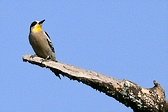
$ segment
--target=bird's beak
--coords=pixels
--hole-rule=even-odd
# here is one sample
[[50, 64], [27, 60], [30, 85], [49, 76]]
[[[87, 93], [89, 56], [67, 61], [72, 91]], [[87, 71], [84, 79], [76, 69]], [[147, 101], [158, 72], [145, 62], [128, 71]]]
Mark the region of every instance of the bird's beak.
[[41, 24], [45, 21], [45, 19], [41, 21], [38, 23]]

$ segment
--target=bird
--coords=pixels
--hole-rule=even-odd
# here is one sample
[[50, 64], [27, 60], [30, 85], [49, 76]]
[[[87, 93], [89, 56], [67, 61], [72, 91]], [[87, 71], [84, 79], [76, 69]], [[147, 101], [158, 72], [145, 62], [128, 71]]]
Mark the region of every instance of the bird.
[[29, 38], [29, 42], [33, 49], [35, 53], [34, 57], [35, 55], [36, 57], [36, 55], [44, 59], [45, 60], [49, 60], [56, 61], [55, 53], [55, 49], [54, 48], [51, 40], [49, 36], [46, 31], [43, 30], [43, 23], [45, 20], [45, 19], [41, 21], [33, 21], [30, 26]]

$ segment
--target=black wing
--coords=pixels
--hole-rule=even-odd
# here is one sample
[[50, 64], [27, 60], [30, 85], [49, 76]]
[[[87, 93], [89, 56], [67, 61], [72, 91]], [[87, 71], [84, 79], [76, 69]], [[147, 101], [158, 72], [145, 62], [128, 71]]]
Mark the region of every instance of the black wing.
[[49, 36], [47, 32], [44, 33], [47, 35], [47, 40], [50, 47], [53, 52], [55, 53], [55, 51], [53, 45]]

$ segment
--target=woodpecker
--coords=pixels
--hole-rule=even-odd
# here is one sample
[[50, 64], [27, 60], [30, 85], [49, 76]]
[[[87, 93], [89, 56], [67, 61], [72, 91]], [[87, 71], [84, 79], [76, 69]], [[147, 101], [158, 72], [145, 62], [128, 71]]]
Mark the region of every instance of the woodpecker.
[[35, 21], [31, 23], [30, 27], [29, 38], [29, 42], [31, 45], [33, 49], [37, 56], [42, 57], [40, 58], [44, 58], [44, 60], [49, 60], [56, 61], [55, 55], [55, 51], [51, 40], [48, 34], [43, 29], [43, 22], [46, 20], [41, 20], [43, 21]]

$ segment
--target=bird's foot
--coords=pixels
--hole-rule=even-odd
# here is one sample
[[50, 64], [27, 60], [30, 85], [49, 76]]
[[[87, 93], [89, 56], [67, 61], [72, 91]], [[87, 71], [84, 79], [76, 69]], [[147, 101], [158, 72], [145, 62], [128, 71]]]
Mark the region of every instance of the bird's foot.
[[37, 56], [36, 54], [32, 55], [31, 54], [30, 58], [33, 58]]
[[48, 56], [44, 59], [41, 59], [41, 63], [42, 63], [49, 60], [50, 58], [50, 56]]

